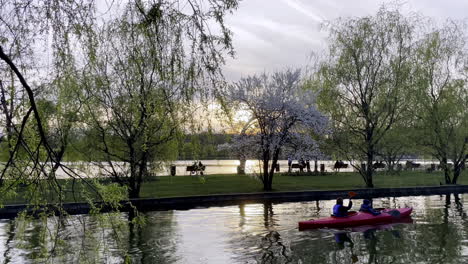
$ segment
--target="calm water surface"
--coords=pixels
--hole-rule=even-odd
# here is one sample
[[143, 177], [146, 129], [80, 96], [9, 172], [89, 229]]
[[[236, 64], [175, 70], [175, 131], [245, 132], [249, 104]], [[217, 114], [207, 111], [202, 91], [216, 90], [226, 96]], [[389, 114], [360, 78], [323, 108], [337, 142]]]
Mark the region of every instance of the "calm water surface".
[[[468, 263], [468, 221], [466, 211], [468, 200], [468, 195], [426, 196], [374, 199], [374, 207], [415, 207], [412, 215], [413, 223], [403, 223], [372, 228], [360, 228], [352, 230], [320, 230], [298, 231], [297, 222], [305, 219], [329, 216], [334, 200], [273, 204], [269, 203], [195, 209], [183, 211], [146, 212], [147, 222], [143, 227], [135, 227], [128, 223], [126, 214], [121, 214], [117, 217], [120, 221], [107, 221], [108, 226], [97, 225], [98, 220], [88, 216], [75, 216], [61, 223], [51, 221], [41, 225], [37, 222], [23, 224], [13, 221], [1, 221], [0, 226], [0, 260], [4, 263], [34, 263], [38, 262], [67, 263], [122, 263], [126, 258], [133, 263]], [[47, 254], [55, 244], [46, 238], [52, 233], [58, 232], [64, 241], [59, 243], [56, 255]], [[123, 252], [130, 252], [127, 258]], [[23, 230], [24, 236], [17, 235]], [[355, 201], [356, 208], [360, 201]]]

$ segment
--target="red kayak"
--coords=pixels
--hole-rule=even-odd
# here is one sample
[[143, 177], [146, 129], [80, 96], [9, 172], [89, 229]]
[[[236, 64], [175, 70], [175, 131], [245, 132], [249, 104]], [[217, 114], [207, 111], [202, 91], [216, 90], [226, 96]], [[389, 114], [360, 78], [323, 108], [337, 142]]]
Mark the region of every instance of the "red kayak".
[[411, 214], [413, 208], [400, 208], [398, 209], [382, 209], [380, 215], [375, 216], [370, 213], [364, 212], [360, 212], [350, 211], [346, 217], [335, 217], [333, 216], [325, 218], [321, 218], [316, 220], [312, 220], [304, 221], [299, 222], [299, 230], [311, 229], [316, 228], [337, 228], [352, 227], [364, 225], [370, 225], [384, 223], [390, 223], [395, 222], [402, 218], [407, 217]]

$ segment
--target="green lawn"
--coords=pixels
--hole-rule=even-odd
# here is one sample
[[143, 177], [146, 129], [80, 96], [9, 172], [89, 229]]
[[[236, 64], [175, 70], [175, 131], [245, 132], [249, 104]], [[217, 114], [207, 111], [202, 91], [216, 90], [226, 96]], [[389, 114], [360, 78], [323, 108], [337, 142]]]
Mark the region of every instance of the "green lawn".
[[[262, 184], [251, 176], [229, 175], [207, 175], [202, 179], [191, 176], [159, 177], [157, 181], [146, 182], [143, 186], [141, 194], [141, 198], [187, 196], [198, 195], [259, 192], [262, 192]], [[275, 175], [273, 182], [274, 191], [326, 190], [337, 190], [344, 189], [365, 188], [364, 182], [359, 174], [355, 173], [333, 173], [319, 176], [306, 175], [302, 176], [291, 176], [284, 174]], [[428, 173], [416, 171], [405, 171], [397, 175], [392, 175], [384, 173], [377, 173], [374, 177], [374, 181], [375, 187], [398, 187], [421, 186], [437, 186], [444, 181], [442, 172], [438, 172]], [[464, 171], [459, 180], [458, 184], [468, 184], [468, 171]]]
[[[251, 175], [237, 175], [227, 174], [225, 175], [207, 175], [203, 177], [189, 176], [165, 176], [154, 178], [143, 183], [141, 193], [141, 198], [154, 198], [220, 194], [263, 192], [263, 185]], [[335, 190], [365, 188], [364, 183], [360, 175], [356, 173], [329, 173], [329, 174], [317, 176], [313, 175], [298, 175], [276, 174], [274, 178], [273, 185], [274, 191], [330, 190]], [[444, 181], [442, 172], [427, 173], [420, 171], [411, 172], [404, 171], [399, 174], [394, 175], [383, 173], [377, 173], [374, 177], [375, 187], [398, 187], [421, 186], [437, 186]], [[79, 201], [83, 200], [80, 194], [79, 190], [83, 188], [90, 189], [77, 181], [75, 187], [78, 192], [72, 192], [72, 180], [59, 180], [66, 195], [66, 200], [71, 202], [75, 201], [74, 197]], [[12, 204], [25, 203], [21, 189], [17, 196], [5, 200], [4, 204]], [[45, 199], [50, 202], [53, 201], [56, 194], [50, 191], [46, 187], [39, 191], [42, 197], [49, 197]], [[468, 184], [468, 171], [464, 171], [459, 180], [458, 184]]]

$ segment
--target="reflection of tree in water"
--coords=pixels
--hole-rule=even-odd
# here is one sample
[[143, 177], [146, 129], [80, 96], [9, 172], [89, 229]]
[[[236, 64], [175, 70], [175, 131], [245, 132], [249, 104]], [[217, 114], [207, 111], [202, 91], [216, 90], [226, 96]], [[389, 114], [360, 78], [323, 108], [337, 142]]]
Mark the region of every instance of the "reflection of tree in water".
[[68, 229], [67, 224], [64, 217], [42, 217], [38, 219], [24, 219], [20, 217], [8, 222], [7, 238], [4, 245], [1, 246], [5, 249], [3, 255], [4, 259], [4, 263], [20, 263], [33, 261], [42, 263], [57, 262], [73, 262], [76, 256], [76, 252], [69, 244], [67, 240], [70, 233]]
[[369, 229], [364, 231], [347, 233], [347, 231], [336, 233], [332, 230], [328, 231], [323, 231], [313, 230], [304, 232], [309, 234], [310, 239], [305, 239], [294, 242], [291, 242], [291, 248], [293, 255], [293, 263], [332, 263], [336, 264], [353, 263], [378, 263], [382, 264], [389, 263], [413, 263], [411, 256], [412, 252], [408, 253], [408, 248], [413, 246], [411, 241], [405, 241], [405, 235], [399, 231], [399, 229], [388, 226], [385, 230], [375, 229]]
[[262, 263], [290, 263], [291, 259], [291, 252], [288, 245], [287, 245], [282, 241], [280, 233], [274, 229], [276, 225], [276, 220], [274, 216], [273, 206], [271, 202], [265, 202], [263, 205], [264, 213], [263, 211], [264, 221], [264, 225], [268, 232], [261, 240], [261, 256], [257, 259]]
[[174, 231], [175, 224], [173, 222], [174, 218], [173, 211], [166, 211], [164, 212], [151, 212], [146, 215], [146, 222], [143, 226], [139, 225], [134, 225], [130, 216], [128, 224], [128, 244], [129, 260], [133, 263], [156, 263], [160, 264], [176, 262], [175, 252], [177, 248], [177, 237]]
[[43, 218], [32, 220], [28, 220], [20, 218], [15, 219], [8, 222], [7, 238], [4, 245], [1, 246], [5, 249], [3, 255], [4, 259], [3, 262], [8, 263], [12, 262], [17, 263], [29, 262], [33, 260], [36, 262], [48, 262], [60, 260], [72, 260], [73, 257], [68, 258], [66, 254], [70, 254], [69, 248], [64, 240], [63, 234], [66, 229], [65, 223], [59, 220], [62, 218], [41, 217]]
[[95, 216], [88, 215], [72, 216], [62, 218], [52, 217], [25, 220], [17, 219], [9, 222], [8, 229], [6, 234], [7, 238], [4, 245], [3, 262], [7, 263], [11, 262], [18, 263], [30, 262], [47, 263], [123, 263], [127, 255], [131, 263], [175, 263], [174, 254], [176, 246], [173, 234], [172, 212], [164, 212], [161, 216], [149, 217], [145, 226], [139, 226], [132, 224], [124, 214], [117, 214], [109, 215], [103, 214]]
[[11, 254], [10, 256], [11, 249], [14, 247], [10, 244], [13, 242], [15, 235], [15, 225], [14, 220], [10, 220], [8, 223], [7, 239], [4, 246], [5, 248], [5, 250], [3, 255], [4, 259], [4, 263], [9, 263], [11, 260]]
[[467, 216], [463, 209], [463, 204], [460, 198], [459, 194], [454, 194], [454, 200], [458, 214], [463, 220], [466, 220]]
[[271, 202], [265, 202], [263, 205], [264, 224], [265, 228], [269, 229], [274, 227], [275, 225], [276, 220], [274, 217], [273, 206]]
[[[315, 230], [300, 232], [290, 229], [284, 231], [283, 213], [271, 203], [248, 206], [241, 205], [234, 209], [238, 217], [235, 222], [228, 242], [235, 255], [233, 259], [238, 263], [353, 263], [352, 259], [353, 253], [359, 260], [355, 263], [462, 263], [465, 243], [467, 219], [463, 206], [462, 196], [443, 196], [440, 200], [439, 206], [432, 204], [424, 208], [415, 208], [416, 225], [398, 225], [392, 230], [372, 230], [348, 234], [354, 243], [352, 248], [347, 244], [342, 248], [336, 242], [331, 231]], [[89, 258], [88, 263], [119, 262], [124, 260], [122, 252], [128, 252], [130, 263], [172, 263], [180, 261], [177, 250], [178, 237], [173, 212], [148, 212], [146, 225], [140, 227], [129, 224], [127, 214], [120, 214], [120, 227], [119, 238], [111, 232], [112, 226], [103, 226], [96, 217], [86, 216], [70, 217], [61, 224], [52, 220], [45, 226], [39, 220], [30, 222], [26, 226], [25, 236], [20, 237], [17, 233], [21, 225], [12, 221], [4, 227], [6, 240], [4, 255], [4, 262], [16, 262], [25, 258], [25, 262], [34, 257], [37, 261], [41, 261], [41, 252], [45, 249], [50, 250], [51, 245], [46, 242], [51, 235], [44, 236], [39, 234], [59, 233], [64, 240], [63, 245], [57, 247], [57, 251], [51, 257], [49, 262], [62, 263], [73, 263], [82, 262]], [[295, 211], [294, 207], [289, 212], [313, 216], [314, 212]], [[431, 196], [426, 202], [434, 204], [436, 196]], [[19, 244], [27, 245], [20, 250], [16, 248]], [[116, 246], [122, 246], [124, 250], [117, 250]], [[120, 239], [122, 244], [115, 242]]]
[[271, 231], [265, 235], [262, 239], [261, 244], [262, 251], [261, 252], [260, 263], [290, 263], [292, 258], [290, 257], [291, 253], [289, 247], [282, 242], [281, 235], [276, 231]]
[[441, 196], [443, 207], [432, 207], [425, 211], [424, 218], [419, 221], [422, 222], [413, 226], [415, 230], [408, 233], [401, 243], [406, 246], [401, 256], [404, 256], [408, 262], [433, 263], [457, 263], [460, 259], [461, 248], [466, 232], [464, 226], [465, 222], [462, 215], [458, 216], [460, 208], [462, 209], [462, 204], [453, 206], [450, 195]]
[[237, 248], [236, 253], [240, 253], [235, 258], [237, 263], [291, 263], [292, 258], [289, 243], [282, 238], [282, 231], [278, 230], [279, 226], [278, 219], [274, 211], [273, 205], [270, 201], [265, 203], [256, 205], [251, 205], [250, 210], [246, 211], [245, 205], [239, 205], [239, 230], [233, 230], [234, 233], [228, 242], [230, 243], [232, 248]]

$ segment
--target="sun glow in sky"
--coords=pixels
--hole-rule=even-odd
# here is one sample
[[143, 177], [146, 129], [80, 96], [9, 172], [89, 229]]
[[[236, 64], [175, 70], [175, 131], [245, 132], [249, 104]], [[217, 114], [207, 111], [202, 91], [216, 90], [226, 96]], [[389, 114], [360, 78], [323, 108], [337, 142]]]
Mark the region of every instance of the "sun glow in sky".
[[239, 122], [246, 123], [251, 119], [252, 115], [249, 111], [245, 110], [237, 110], [233, 118], [235, 122]]

